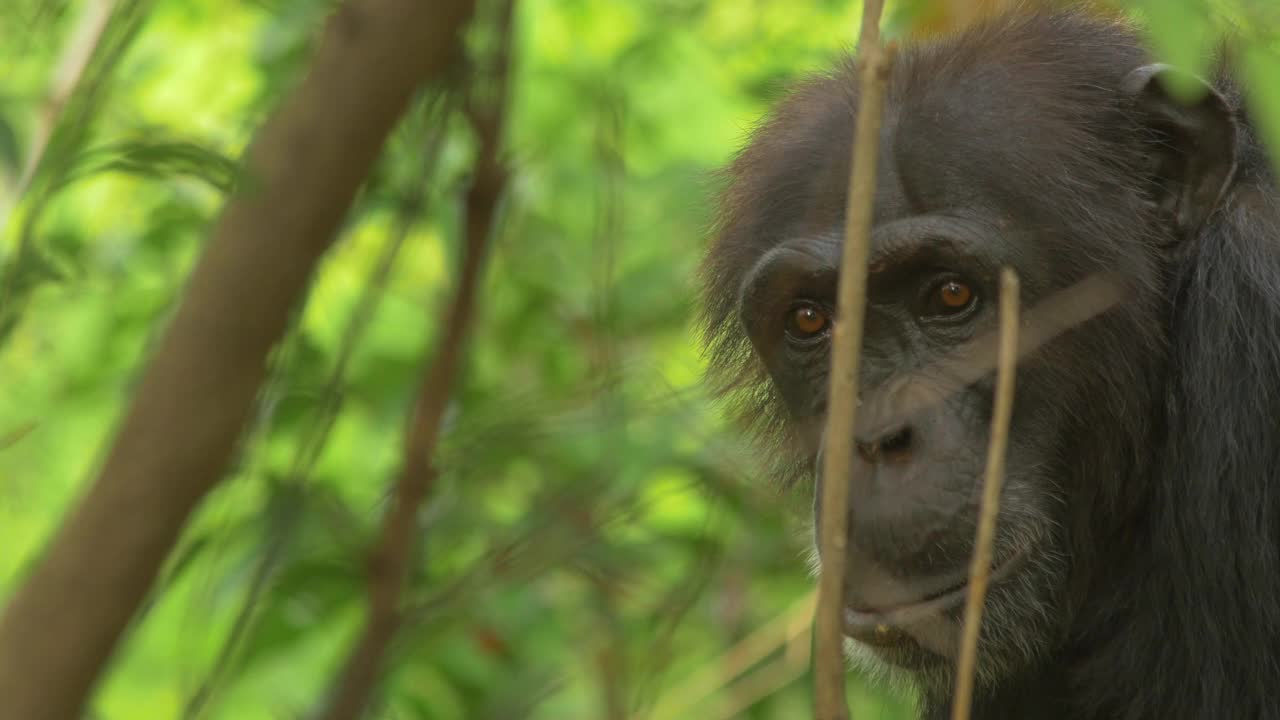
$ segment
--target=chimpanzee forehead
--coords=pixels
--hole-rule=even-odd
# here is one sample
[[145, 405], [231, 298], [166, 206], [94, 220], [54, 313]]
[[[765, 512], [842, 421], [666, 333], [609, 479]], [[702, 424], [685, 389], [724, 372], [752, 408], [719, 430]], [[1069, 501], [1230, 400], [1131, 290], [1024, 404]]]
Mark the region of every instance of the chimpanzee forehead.
[[[1014, 235], [1046, 237], [1045, 251], [1113, 236], [1118, 227], [1132, 225], [1144, 182], [1135, 118], [1121, 79], [1147, 60], [1140, 41], [1128, 29], [1068, 16], [1032, 15], [1024, 19], [1003, 19], [958, 39], [904, 47], [892, 62], [877, 168], [875, 224], [929, 214], [975, 216]], [[728, 248], [718, 257], [757, 258], [788, 238], [842, 235], [859, 94], [857, 70], [849, 59], [827, 72], [802, 81], [772, 112], [725, 174], [731, 180], [720, 202], [724, 224], [715, 242]], [[737, 288], [730, 269], [724, 284]]]
[[[880, 148], [877, 216], [888, 219], [953, 207], [978, 205], [1033, 209], [1037, 202], [1101, 189], [1096, 178], [1114, 178], [1117, 168], [1125, 169], [1115, 143], [1123, 142], [1132, 119], [1121, 87], [1124, 76], [1147, 59], [1138, 39], [1122, 26], [1088, 25], [1051, 15], [1004, 22], [965, 36], [964, 41], [944, 41], [900, 51], [892, 66]], [[790, 162], [809, 156], [816, 181], [801, 221], [816, 228], [842, 215], [849, 168], [849, 151], [859, 93], [855, 68], [848, 62], [823, 82], [824, 103], [809, 92], [795, 101], [817, 118], [805, 126], [788, 128], [809, 136], [787, 138], [797, 151]]]
[[971, 204], [981, 202], [1016, 205], [1093, 189], [1094, 179], [1113, 174], [1117, 141], [1123, 142], [1131, 123], [1120, 81], [1141, 60], [1135, 51], [1104, 67], [1095, 67], [1097, 60], [1076, 59], [1067, 51], [1020, 53], [1004, 48], [992, 56], [946, 56], [932, 51], [908, 56], [893, 75], [884, 154], [909, 203]]

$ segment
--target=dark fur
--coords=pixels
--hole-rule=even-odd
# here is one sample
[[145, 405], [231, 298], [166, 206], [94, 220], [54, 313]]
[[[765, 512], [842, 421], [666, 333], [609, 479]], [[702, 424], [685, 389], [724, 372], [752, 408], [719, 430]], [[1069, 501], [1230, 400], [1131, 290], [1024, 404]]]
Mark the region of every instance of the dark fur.
[[[1037, 238], [1063, 284], [1099, 269], [1120, 270], [1134, 295], [1128, 303], [1072, 331], [1034, 357], [1026, 384], [1020, 370], [1014, 433], [1027, 433], [1038, 408], [1059, 405], [1057, 437], [1023, 438], [1023, 451], [1038, 451], [1052, 472], [1039, 491], [1058, 502], [1056, 549], [1069, 558], [1069, 569], [1053, 580], [1056, 602], [1047, 625], [1028, 627], [1046, 646], [997, 682], [980, 686], [974, 718], [1280, 718], [1280, 390], [1280, 205], [1270, 165], [1229, 79], [1216, 82], [1239, 126], [1234, 182], [1211, 216], [1190, 238], [1172, 238], [1153, 208], [1140, 151], [1145, 129], [1118, 87], [1126, 73], [1150, 61], [1131, 29], [1067, 14], [1005, 18], [946, 41], [900, 51], [892, 73], [885, 122], [895, 135], [881, 154], [881, 184], [894, 187], [908, 207], [877, 207], [877, 220], [927, 205], [934, 185], [976, 183], [1041, 231]], [[714, 381], [758, 436], [784, 485], [797, 488], [813, 477], [813, 459], [739, 322], [739, 289], [746, 271], [782, 238], [828, 231], [843, 213], [857, 91], [852, 63], [846, 61], [830, 73], [800, 83], [728, 170], [715, 239], [704, 268], [706, 338]], [[942, 718], [949, 712], [946, 682], [924, 682], [924, 716]]]

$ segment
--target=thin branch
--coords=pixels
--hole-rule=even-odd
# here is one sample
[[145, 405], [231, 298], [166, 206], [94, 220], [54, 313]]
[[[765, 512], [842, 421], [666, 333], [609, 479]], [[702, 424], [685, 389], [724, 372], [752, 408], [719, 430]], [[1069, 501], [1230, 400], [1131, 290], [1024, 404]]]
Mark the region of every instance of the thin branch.
[[[435, 131], [426, 143], [418, 171], [408, 184], [396, 213], [394, 227], [347, 321], [338, 344], [338, 353], [320, 394], [312, 424], [297, 444], [289, 474], [283, 485], [287, 487], [301, 487], [308, 482], [342, 407], [349, 364], [378, 310], [399, 254], [414, 226], [428, 211], [429, 184], [438, 166], [438, 159], [448, 133], [447, 128], [454, 106], [447, 89], [431, 98], [427, 116]], [[296, 525], [287, 522], [283, 527], [273, 527], [231, 627], [213, 664], [201, 684], [187, 701], [184, 718], [198, 720], [236, 656], [241, 641], [251, 629], [260, 597], [271, 578]]]
[[472, 184], [466, 196], [465, 255], [457, 292], [445, 316], [445, 328], [438, 341], [437, 352], [426, 371], [406, 432], [401, 472], [378, 539], [369, 560], [369, 607], [365, 626], [345, 662], [332, 697], [320, 716], [328, 720], [353, 720], [360, 716], [376, 689], [384, 656], [402, 621], [400, 598], [412, 564], [417, 515], [438, 474], [432, 461], [444, 415], [461, 364], [485, 257], [508, 174], [499, 157], [506, 106], [513, 0], [503, 1], [497, 20], [499, 43], [488, 89], [477, 85], [485, 77], [473, 77], [468, 111], [480, 143]]
[[24, 439], [32, 433], [38, 428], [38, 423], [34, 421], [30, 421], [21, 425], [14, 429], [0, 435], [0, 451], [5, 450], [15, 445]]
[[[877, 408], [882, 427], [891, 427], [941, 402], [986, 376], [998, 367], [1001, 329], [997, 327], [983, 332], [932, 363], [871, 392], [861, 400], [864, 406]], [[1086, 322], [1125, 301], [1130, 295], [1130, 289], [1114, 277], [1097, 272], [1072, 285], [1057, 291], [1020, 314], [1023, 320], [1017, 339], [1017, 359], [1027, 357], [1065, 332]], [[925, 391], [902, 393], [902, 387], [914, 384]]]
[[740, 717], [748, 710], [762, 700], [786, 686], [804, 674], [809, 658], [806, 645], [806, 652], [799, 655], [788, 655], [758, 670], [745, 678], [732, 688], [734, 696], [731, 702], [710, 715], [709, 720], [727, 720]]
[[[15, 246], [0, 271], [0, 344], [19, 321], [19, 307], [25, 295], [20, 287], [23, 272], [35, 250], [34, 226], [51, 194], [48, 187], [40, 188], [36, 181], [44, 176], [53, 181], [65, 168], [69, 147], [74, 147], [89, 130], [90, 118], [110, 74], [135, 36], [145, 13], [140, 11], [138, 0], [119, 5], [116, 0], [95, 0], [83, 9], [81, 16], [59, 59], [48, 91], [43, 103], [22, 170], [7, 193], [0, 192], [0, 238], [4, 235], [11, 221], [18, 222]], [[29, 193], [34, 196], [19, 221], [13, 210]], [[108, 37], [114, 23], [125, 27], [112, 42]]]
[[[662, 720], [687, 717], [688, 711], [706, 698], [729, 685], [746, 671], [780, 647], [785, 647], [796, 632], [797, 622], [812, 623], [816, 594], [809, 593], [796, 601], [782, 613], [738, 642], [694, 674], [684, 683], [665, 695], [647, 716], [653, 720]], [[807, 649], [803, 659], [809, 660]], [[632, 720], [640, 720], [638, 714]]]
[[[378, 309], [401, 249], [417, 221], [425, 215], [430, 179], [434, 176], [453, 106], [445, 90], [432, 98], [427, 116], [435, 121], [436, 131], [428, 140], [415, 178], [410, 182], [397, 211], [393, 230], [348, 319], [338, 344], [338, 353], [325, 384], [311, 426], [298, 443], [289, 475], [283, 484], [290, 488], [303, 486], [308, 480], [341, 410], [350, 362]], [[204, 679], [188, 699], [182, 716], [188, 720], [200, 718], [236, 656], [241, 641], [252, 628], [258, 603], [290, 540], [296, 523], [284, 522], [270, 528], [264, 550], [259, 558], [238, 611], [215, 659]]]
[[627, 699], [625, 690], [626, 684], [622, 679], [623, 671], [623, 660], [618, 640], [619, 636], [616, 613], [611, 613], [614, 617], [606, 617], [602, 622], [601, 636], [597, 639], [595, 651], [595, 664], [598, 675], [603, 709], [602, 720], [625, 720], [627, 716]]
[[0, 207], [0, 229], [7, 224], [8, 211], [26, 191], [35, 175], [49, 142], [67, 104], [79, 83], [104, 36], [115, 8], [116, 0], [93, 0], [86, 5], [59, 61], [47, 96], [43, 105], [22, 172]]
[[872, 220], [882, 110], [890, 60], [880, 43], [879, 26], [884, 0], [865, 0], [858, 49], [859, 74], [859, 104], [847, 204], [836, 322], [833, 333], [828, 412], [825, 435], [829, 440], [823, 460], [820, 529], [821, 564], [815, 626], [815, 708], [817, 720], [844, 720], [849, 716], [845, 695], [845, 668], [843, 652], [843, 582], [847, 534], [848, 472], [851, 459], [865, 303], [868, 249]]
[[298, 522], [295, 514], [288, 514], [279, 521], [269, 522], [265, 547], [257, 561], [248, 584], [248, 589], [210, 669], [185, 704], [182, 715], [185, 720], [198, 720], [214, 697], [214, 693], [228, 670], [243, 639], [251, 628], [260, 599], [267, 589], [277, 564], [284, 554], [289, 538]]
[[968, 720], [971, 708], [979, 634], [989, 577], [996, 522], [999, 510], [1014, 393], [1018, 342], [1019, 312], [1019, 282], [1015, 273], [1007, 268], [1002, 271], [1000, 298], [1000, 336], [993, 418], [991, 427], [982, 503], [970, 572], [970, 579], [965, 612], [965, 620], [957, 672], [955, 694], [952, 710], [952, 720]]
[[390, 131], [422, 82], [440, 75], [453, 60], [471, 2], [423, 3], [418, 0], [349, 0], [336, 11], [318, 47], [310, 73], [256, 135], [246, 160], [250, 181], [227, 202], [168, 329], [151, 360], [97, 481], [65, 520], [41, 560], [0, 617], [0, 718], [78, 718], [86, 698], [196, 505], [222, 477], [252, 410], [274, 345], [278, 342], [319, 258], [325, 252]]

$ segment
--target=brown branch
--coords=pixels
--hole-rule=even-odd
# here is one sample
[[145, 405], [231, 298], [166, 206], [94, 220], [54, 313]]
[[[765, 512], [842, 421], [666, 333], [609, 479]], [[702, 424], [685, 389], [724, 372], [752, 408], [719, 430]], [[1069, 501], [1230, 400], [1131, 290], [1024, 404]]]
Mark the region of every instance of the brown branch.
[[214, 227], [208, 247], [193, 272], [181, 304], [148, 367], [97, 481], [66, 519], [36, 567], [0, 617], [0, 718], [27, 720], [75, 718], [193, 509], [222, 476], [253, 408], [272, 346], [283, 336], [291, 312], [377, 156], [385, 138], [422, 82], [441, 74], [455, 56], [461, 27], [471, 12], [471, 2], [424, 3], [419, 0], [349, 0], [335, 13], [318, 47], [310, 73], [260, 130], [246, 158], [250, 183], [230, 199]]
[[817, 720], [843, 720], [849, 716], [845, 695], [845, 669], [843, 651], [843, 581], [847, 532], [848, 472], [851, 459], [865, 303], [868, 248], [873, 215], [877, 157], [889, 58], [880, 45], [879, 26], [884, 0], [865, 0], [858, 49], [860, 94], [847, 205], [836, 322], [834, 329], [826, 436], [830, 441], [823, 459], [820, 531], [821, 564], [815, 626], [815, 708]]
[[968, 720], [971, 708], [979, 633], [989, 577], [996, 520], [998, 514], [1012, 409], [1018, 348], [1019, 306], [1019, 282], [1014, 272], [1007, 268], [1002, 272], [1000, 298], [1000, 330], [994, 413], [991, 427], [982, 503], [970, 572], [970, 580], [966, 603], [964, 628], [957, 670], [956, 685], [952, 711], [952, 720]]
[[0, 230], [7, 224], [8, 211], [22, 196], [30, 185], [43, 158], [49, 142], [66, 106], [79, 83], [104, 36], [115, 8], [115, 0], [94, 0], [84, 7], [79, 21], [75, 27], [60, 58], [47, 96], [41, 109], [38, 122], [30, 143], [30, 149], [22, 170], [8, 196], [0, 202]]
[[458, 372], [472, 318], [482, 267], [507, 175], [499, 156], [506, 102], [513, 0], [503, 2], [497, 19], [499, 42], [488, 88], [476, 85], [484, 76], [473, 77], [468, 112], [480, 143], [472, 183], [466, 197], [465, 254], [457, 291], [445, 316], [445, 328], [439, 339], [436, 354], [426, 371], [405, 434], [401, 472], [369, 563], [368, 615], [363, 629], [346, 660], [329, 703], [320, 716], [328, 720], [353, 720], [360, 716], [377, 687], [384, 656], [402, 621], [400, 597], [412, 564], [417, 514], [433, 486], [438, 473], [432, 461], [446, 407]]
[[759, 702], [783, 688], [804, 674], [809, 659], [806, 652], [796, 656], [786, 656], [761, 668], [745, 678], [732, 688], [733, 697], [726, 705], [709, 714], [708, 720], [727, 720], [740, 717]]
[[[430, 99], [429, 122], [434, 120], [435, 132], [426, 143], [417, 175], [409, 182], [396, 214], [394, 229], [349, 316], [338, 344], [338, 351], [312, 418], [312, 425], [297, 443], [289, 474], [283, 484], [289, 488], [305, 486], [326, 443], [341, 409], [350, 362], [378, 309], [400, 252], [417, 221], [426, 214], [430, 182], [438, 166], [438, 159], [446, 138], [453, 104], [448, 93], [441, 93]], [[212, 701], [244, 638], [254, 626], [259, 599], [271, 579], [297, 524], [283, 521], [270, 527], [265, 549], [261, 552], [240, 606], [218, 653], [205, 677], [187, 700], [183, 715], [188, 720], [198, 720]]]
[[[707, 663], [677, 687], [666, 694], [646, 716], [652, 720], [664, 720], [687, 717], [690, 710], [718, 691], [722, 690], [767, 656], [788, 643], [798, 622], [802, 627], [812, 622], [816, 594], [810, 593], [797, 600], [780, 614], [739, 641], [712, 661]], [[641, 715], [637, 714], [632, 720], [640, 720]], [[807, 649], [804, 658], [808, 660]]]
[[[60, 125], [80, 126], [80, 133], [87, 122], [86, 107], [79, 108], [79, 112], [67, 112], [78, 92], [84, 94], [83, 86], [88, 84], [92, 93], [94, 77], [84, 77], [95, 57], [101, 54], [102, 43], [117, 13], [116, 0], [94, 0], [86, 5], [59, 59], [47, 94], [41, 107], [22, 169], [7, 192], [0, 191], [0, 237], [9, 226], [12, 211], [30, 190], [38, 174], [43, 173], [48, 162], [47, 152]], [[29, 213], [27, 219], [19, 225], [17, 242], [13, 252], [7, 259], [7, 267], [0, 268], [0, 318], [6, 315], [18, 322], [16, 306], [22, 293], [18, 287], [23, 269], [34, 249], [35, 240], [29, 226], [36, 213]]]
[[0, 435], [0, 451], [6, 450], [20, 442], [34, 432], [38, 427], [38, 423], [34, 421], [30, 421], [19, 426], [12, 430]]

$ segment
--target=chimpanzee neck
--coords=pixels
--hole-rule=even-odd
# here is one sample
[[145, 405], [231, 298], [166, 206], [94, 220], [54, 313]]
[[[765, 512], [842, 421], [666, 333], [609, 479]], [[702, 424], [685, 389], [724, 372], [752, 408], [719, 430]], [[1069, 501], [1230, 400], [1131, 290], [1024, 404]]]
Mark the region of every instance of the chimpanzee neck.
[[[974, 720], [1073, 720], [1078, 716], [1072, 714], [1069, 707], [1068, 677], [1064, 667], [1050, 665], [1014, 679], [1009, 679], [998, 688], [975, 697], [970, 717]], [[925, 697], [923, 704], [922, 720], [950, 720], [952, 711], [951, 697], [934, 699]]]

